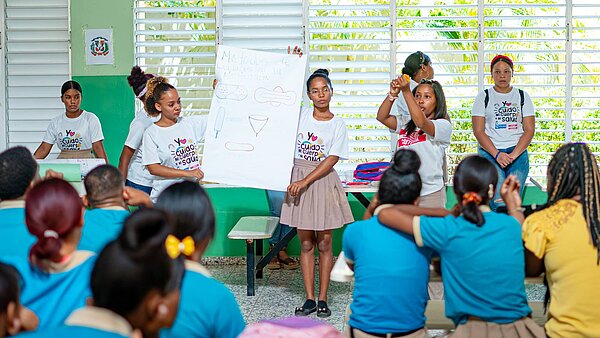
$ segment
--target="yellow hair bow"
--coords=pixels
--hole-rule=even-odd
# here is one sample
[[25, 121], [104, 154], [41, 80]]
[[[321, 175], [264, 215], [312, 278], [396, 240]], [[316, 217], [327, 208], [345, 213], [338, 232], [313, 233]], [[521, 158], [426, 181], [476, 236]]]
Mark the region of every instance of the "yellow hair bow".
[[185, 237], [181, 242], [178, 238], [173, 235], [168, 235], [165, 242], [165, 245], [167, 253], [172, 259], [176, 259], [182, 252], [185, 256], [189, 256], [194, 253], [195, 249], [195, 243], [192, 237], [190, 236]]

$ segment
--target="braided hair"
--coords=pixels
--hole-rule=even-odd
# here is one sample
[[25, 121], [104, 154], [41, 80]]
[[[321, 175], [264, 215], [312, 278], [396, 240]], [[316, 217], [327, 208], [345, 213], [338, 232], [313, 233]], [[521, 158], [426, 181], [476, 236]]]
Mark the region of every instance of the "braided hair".
[[577, 195], [581, 195], [581, 201], [584, 217], [591, 234], [593, 244], [596, 248], [598, 252], [597, 264], [600, 264], [600, 173], [597, 162], [595, 157], [589, 148], [586, 143], [567, 143], [559, 148], [555, 153], [549, 164], [547, 173], [548, 179], [548, 200], [546, 207], [550, 206], [562, 199], [566, 199], [571, 198]]

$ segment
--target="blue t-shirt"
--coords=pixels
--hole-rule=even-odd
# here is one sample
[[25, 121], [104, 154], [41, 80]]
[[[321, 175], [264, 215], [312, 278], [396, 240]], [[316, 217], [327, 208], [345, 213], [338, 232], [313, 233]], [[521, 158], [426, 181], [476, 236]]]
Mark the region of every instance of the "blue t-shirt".
[[204, 337], [235, 338], [245, 329], [245, 323], [235, 298], [230, 290], [220, 282], [200, 272], [201, 268], [198, 263], [186, 261], [186, 271], [183, 279], [180, 302], [176, 319], [172, 328], [161, 330], [160, 338], [199, 338]]
[[417, 243], [436, 250], [440, 254], [445, 297], [445, 314], [457, 325], [466, 322], [468, 316], [478, 317], [485, 321], [503, 324], [512, 322], [531, 313], [527, 300], [524, 283], [525, 274], [523, 245], [521, 237], [521, 227], [517, 220], [510, 216], [491, 212], [483, 212], [485, 223], [480, 227], [460, 217], [448, 216], [441, 218], [420, 216], [420, 232], [415, 230], [415, 239]]
[[63, 325], [61, 326], [40, 330], [39, 327], [37, 332], [29, 332], [18, 335], [19, 338], [71, 338], [75, 337], [84, 338], [128, 338], [128, 337], [115, 332], [111, 332], [89, 327], [79, 326], [71, 326]]
[[35, 236], [31, 235], [28, 230], [25, 223], [25, 217], [24, 202], [23, 207], [13, 208], [4, 208], [0, 209], [0, 257], [14, 256], [23, 257], [27, 257], [29, 253], [30, 248], [36, 240]]
[[22, 274], [23, 285], [21, 291], [21, 303], [35, 313], [39, 318], [38, 330], [60, 326], [73, 311], [84, 306], [87, 299], [91, 297], [90, 280], [91, 273], [96, 257], [91, 252], [83, 251], [76, 251], [72, 258], [74, 264], [62, 272], [46, 273], [31, 265], [26, 257], [9, 257], [1, 259], [6, 263], [12, 265]]
[[427, 291], [427, 285], [429, 278], [429, 264], [432, 254], [432, 250], [425, 248], [418, 248], [411, 236], [384, 226], [374, 216], [370, 219], [353, 223], [348, 226], [343, 235], [343, 250], [348, 260], [353, 261], [355, 274], [354, 290], [349, 325], [364, 331], [376, 333], [404, 332], [424, 327], [426, 318], [424, 314], [428, 296]]
[[86, 211], [84, 215], [84, 222], [81, 239], [78, 248], [80, 250], [87, 250], [98, 253], [102, 250], [107, 243], [118, 237], [122, 229], [125, 218], [130, 215], [129, 211], [122, 209], [117, 210], [111, 209], [103, 209], [99, 208]]

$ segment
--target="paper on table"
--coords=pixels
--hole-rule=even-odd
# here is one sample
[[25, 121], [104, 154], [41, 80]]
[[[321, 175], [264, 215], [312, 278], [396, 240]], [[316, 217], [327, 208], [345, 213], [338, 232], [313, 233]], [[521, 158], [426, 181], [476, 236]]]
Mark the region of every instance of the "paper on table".
[[43, 162], [38, 163], [39, 167], [39, 176], [44, 177], [47, 170], [49, 169], [63, 174], [63, 179], [70, 182], [81, 182], [81, 166], [76, 163], [61, 163]]

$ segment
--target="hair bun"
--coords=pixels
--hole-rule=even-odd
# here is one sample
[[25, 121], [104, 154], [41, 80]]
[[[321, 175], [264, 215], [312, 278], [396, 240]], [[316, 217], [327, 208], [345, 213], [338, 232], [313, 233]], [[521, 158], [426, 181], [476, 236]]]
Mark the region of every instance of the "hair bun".
[[395, 171], [401, 174], [405, 174], [418, 173], [421, 163], [420, 159], [416, 152], [412, 150], [408, 149], [399, 149], [395, 154], [391, 168]]
[[318, 69], [312, 74], [322, 74], [328, 77], [329, 75], [329, 71], [326, 69]]

